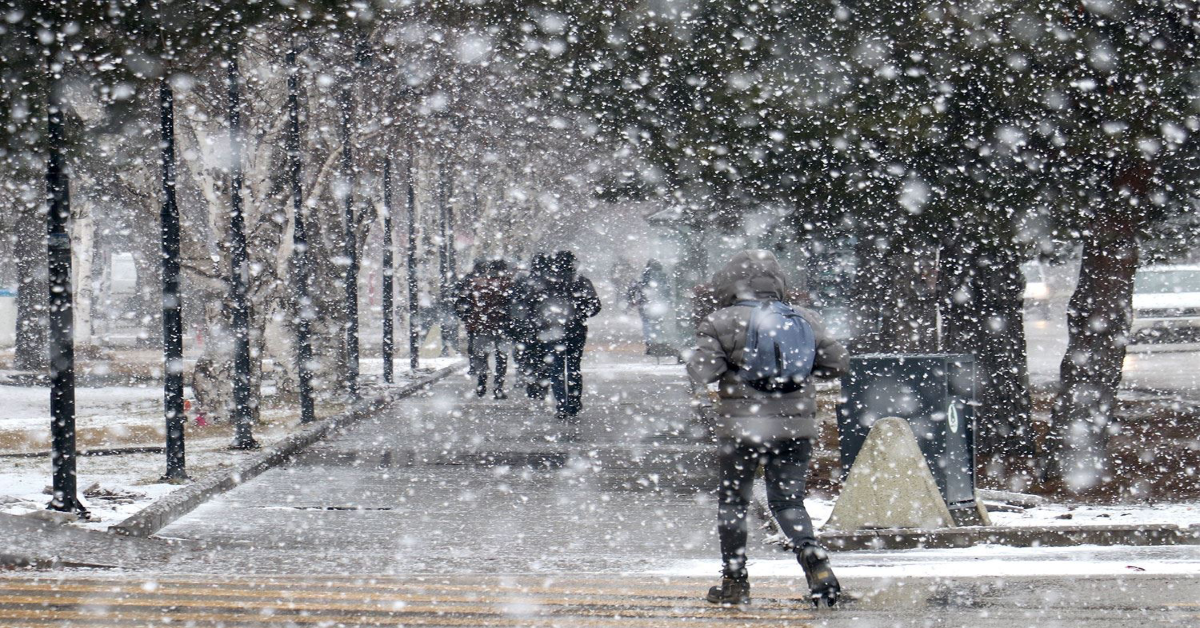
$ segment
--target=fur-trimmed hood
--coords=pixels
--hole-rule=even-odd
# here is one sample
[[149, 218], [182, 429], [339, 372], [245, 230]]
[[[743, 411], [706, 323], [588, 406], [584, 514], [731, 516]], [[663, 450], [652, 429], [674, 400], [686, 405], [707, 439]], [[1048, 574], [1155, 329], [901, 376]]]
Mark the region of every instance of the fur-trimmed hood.
[[759, 249], [747, 249], [738, 253], [720, 270], [715, 273], [712, 280], [716, 299], [720, 307], [727, 307], [743, 300], [766, 299], [787, 300], [788, 290], [787, 278], [775, 255], [770, 251]]

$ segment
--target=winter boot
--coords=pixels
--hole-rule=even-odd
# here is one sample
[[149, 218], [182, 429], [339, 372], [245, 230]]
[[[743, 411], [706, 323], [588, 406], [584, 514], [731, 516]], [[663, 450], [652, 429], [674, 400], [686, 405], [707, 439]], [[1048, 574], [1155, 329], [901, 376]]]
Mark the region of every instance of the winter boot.
[[502, 388], [498, 387], [494, 391], [493, 396], [495, 400], [505, 400], [509, 398]]
[[737, 576], [724, 575], [720, 585], [711, 587], [706, 597], [707, 602], [724, 606], [745, 605], [750, 604], [750, 588], [747, 575]]
[[484, 372], [477, 375], [476, 395], [481, 398], [486, 395], [487, 387], [487, 373]]
[[825, 606], [832, 607], [836, 605], [840, 594], [840, 585], [830, 566], [827, 551], [815, 545], [808, 545], [803, 548], [798, 556], [799, 561], [804, 570], [810, 591], [810, 599], [815, 607]]

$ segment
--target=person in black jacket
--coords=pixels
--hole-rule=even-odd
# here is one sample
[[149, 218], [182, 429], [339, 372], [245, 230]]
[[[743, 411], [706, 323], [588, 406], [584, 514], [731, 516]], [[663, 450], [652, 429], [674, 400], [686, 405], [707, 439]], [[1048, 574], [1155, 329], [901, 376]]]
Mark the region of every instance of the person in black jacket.
[[538, 302], [546, 292], [551, 264], [549, 256], [543, 253], [537, 253], [531, 259], [529, 272], [518, 278], [515, 285], [511, 302], [511, 330], [514, 347], [514, 359], [520, 379], [525, 385], [527, 396], [532, 399], [544, 399], [547, 391], [543, 378], [545, 355], [537, 338], [537, 324], [535, 320], [535, 312]]
[[543, 292], [534, 295], [537, 342], [543, 353], [543, 380], [548, 381], [556, 399], [557, 418], [570, 423], [582, 408], [582, 381], [581, 362], [587, 337], [587, 319], [600, 313], [601, 305], [592, 281], [577, 273], [575, 255], [569, 251], [560, 251], [554, 254]]

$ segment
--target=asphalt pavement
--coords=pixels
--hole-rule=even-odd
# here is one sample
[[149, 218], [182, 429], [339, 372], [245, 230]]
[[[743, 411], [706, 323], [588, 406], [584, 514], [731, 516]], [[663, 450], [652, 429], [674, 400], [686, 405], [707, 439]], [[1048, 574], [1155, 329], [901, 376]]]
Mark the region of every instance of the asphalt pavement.
[[801, 626], [1200, 626], [1200, 547], [998, 548], [834, 553], [833, 560], [849, 596], [841, 610], [815, 612], [807, 606], [802, 570], [752, 523], [749, 567], [756, 601], [749, 609], [714, 609], [700, 598], [719, 575], [711, 448], [692, 416], [682, 367], [638, 355], [625, 342], [601, 342], [585, 364], [585, 407], [576, 430], [555, 421], [551, 406], [526, 399], [512, 389], [508, 400], [478, 399], [467, 376], [454, 376], [313, 446], [306, 453], [209, 502], [160, 531], [159, 536], [180, 540], [168, 561], [151, 551], [120, 563], [117, 569], [60, 569], [49, 575], [16, 572], [0, 576], [0, 625], [245, 625], [674, 626], [740, 625]]

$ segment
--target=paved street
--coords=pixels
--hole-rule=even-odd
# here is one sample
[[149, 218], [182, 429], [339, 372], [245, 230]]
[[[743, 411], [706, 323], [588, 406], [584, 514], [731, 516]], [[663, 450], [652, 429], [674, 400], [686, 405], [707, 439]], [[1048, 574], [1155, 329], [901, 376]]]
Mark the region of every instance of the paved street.
[[851, 598], [839, 611], [813, 611], [804, 600], [805, 586], [800, 568], [753, 527], [750, 550], [754, 605], [744, 610], [711, 608], [700, 597], [718, 576], [710, 449], [691, 417], [682, 367], [638, 356], [623, 332], [601, 338], [587, 362], [585, 406], [577, 433], [564, 432], [550, 407], [513, 394], [510, 400], [477, 399], [466, 375], [456, 375], [317, 445], [284, 467], [276, 468], [201, 507], [159, 532], [188, 546], [166, 561], [150, 554], [127, 571], [69, 569], [49, 575], [0, 576], [0, 625], [139, 626], [154, 624], [256, 626], [446, 625], [451, 626], [932, 626], [1089, 626], [1200, 625], [1200, 547], [1018, 549], [982, 547], [958, 550], [837, 553], [833, 561]]
[[648, 363], [611, 362], [613, 356], [599, 356], [584, 377], [588, 391], [576, 441], [567, 443], [550, 407], [517, 397], [503, 402], [475, 398], [466, 376], [454, 376], [416, 398], [313, 448], [288, 467], [276, 469], [196, 510], [160, 532], [162, 536], [231, 543], [240, 551], [188, 567], [228, 572], [307, 573], [351, 572], [399, 575], [416, 572], [461, 573], [502, 573], [642, 570], [667, 555], [678, 558], [712, 557], [715, 539], [712, 505], [706, 490], [713, 480], [706, 458], [710, 450], [693, 437], [682, 368]]

